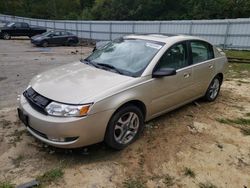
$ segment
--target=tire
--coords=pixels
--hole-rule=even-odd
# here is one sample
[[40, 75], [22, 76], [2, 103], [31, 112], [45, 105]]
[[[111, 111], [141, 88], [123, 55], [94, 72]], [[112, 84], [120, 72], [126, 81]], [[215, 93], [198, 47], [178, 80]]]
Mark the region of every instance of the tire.
[[3, 33], [3, 39], [8, 40], [12, 39], [11, 38], [11, 36], [7, 33]]
[[209, 86], [204, 97], [205, 100], [209, 102], [211, 102], [215, 100], [216, 100], [217, 96], [218, 97], [220, 91], [221, 83], [222, 85], [221, 81], [222, 82], [220, 78], [217, 75], [212, 81]]
[[111, 118], [108, 124], [105, 135], [104, 142], [110, 147], [116, 150], [120, 150], [123, 149], [136, 140], [140, 134], [143, 130], [144, 126], [144, 118], [142, 113], [140, 109], [137, 107], [133, 105], [128, 105], [123, 107], [114, 114]]
[[75, 45], [74, 41], [73, 40], [69, 40], [67, 43], [67, 46], [71, 46]]
[[43, 41], [41, 45], [43, 47], [48, 47], [49, 45], [47, 41]]

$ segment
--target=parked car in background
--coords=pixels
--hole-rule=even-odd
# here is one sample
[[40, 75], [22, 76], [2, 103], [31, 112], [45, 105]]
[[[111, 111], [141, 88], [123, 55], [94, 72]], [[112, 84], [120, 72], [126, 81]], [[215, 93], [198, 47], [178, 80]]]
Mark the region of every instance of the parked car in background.
[[9, 23], [10, 22], [4, 21], [0, 21], [0, 28], [5, 26], [5, 25]]
[[94, 51], [90, 56], [83, 60], [56, 68], [40, 74], [35, 77], [21, 96], [18, 112], [20, 118], [25, 124], [27, 129], [33, 136], [50, 145], [63, 148], [76, 148], [104, 141], [109, 146], [115, 149], [122, 149], [137, 139], [144, 127], [144, 123], [169, 111], [202, 97], [208, 101], [214, 101], [218, 96], [223, 79], [227, 61], [226, 56], [210, 43], [200, 38], [192, 36], [137, 35], [129, 35], [110, 42], [101, 48]]
[[63, 31], [55, 31], [51, 30], [53, 31], [49, 31], [40, 35], [35, 36], [31, 38], [31, 43], [37, 46], [47, 47], [53, 45], [66, 45], [70, 46], [75, 45], [79, 43], [79, 40], [77, 36], [69, 32]]
[[46, 32], [46, 30], [45, 28], [29, 26], [30, 25], [24, 22], [9, 22], [0, 28], [0, 37], [7, 40], [10, 39], [11, 39], [12, 36], [26, 36], [31, 37]]

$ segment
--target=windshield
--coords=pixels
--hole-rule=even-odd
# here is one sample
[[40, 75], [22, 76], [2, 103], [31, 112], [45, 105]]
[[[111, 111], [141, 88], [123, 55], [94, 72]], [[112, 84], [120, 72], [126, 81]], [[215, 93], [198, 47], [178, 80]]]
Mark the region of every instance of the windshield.
[[43, 33], [40, 35], [45, 36], [49, 36], [49, 35], [54, 33], [54, 31], [50, 31]]
[[160, 42], [137, 39], [128, 39], [120, 38], [108, 43], [103, 47], [93, 52], [86, 60], [90, 62], [95, 65], [107, 65], [104, 67], [112, 67], [125, 75], [137, 77], [141, 75], [149, 63], [161, 48], [165, 44]]
[[9, 27], [12, 27], [15, 23], [9, 23], [5, 26]]

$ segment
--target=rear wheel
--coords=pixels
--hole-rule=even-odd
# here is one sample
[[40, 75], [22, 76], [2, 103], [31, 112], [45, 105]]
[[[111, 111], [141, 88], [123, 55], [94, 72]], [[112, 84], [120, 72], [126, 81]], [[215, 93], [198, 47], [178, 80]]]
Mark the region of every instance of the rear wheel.
[[7, 33], [3, 33], [3, 38], [6, 40], [10, 40], [11, 38], [11, 36]]
[[207, 101], [211, 102], [215, 100], [218, 96], [220, 91], [221, 81], [219, 77], [217, 75], [212, 81], [209, 86], [204, 97]]
[[74, 41], [73, 40], [69, 40], [67, 43], [68, 46], [72, 46], [75, 45]]
[[105, 137], [105, 143], [110, 147], [114, 149], [120, 150], [124, 148], [136, 140], [142, 131], [144, 126], [144, 120], [143, 115], [140, 109], [133, 105], [127, 105], [129, 106], [125, 106], [119, 110], [114, 114], [109, 122], [106, 132]]

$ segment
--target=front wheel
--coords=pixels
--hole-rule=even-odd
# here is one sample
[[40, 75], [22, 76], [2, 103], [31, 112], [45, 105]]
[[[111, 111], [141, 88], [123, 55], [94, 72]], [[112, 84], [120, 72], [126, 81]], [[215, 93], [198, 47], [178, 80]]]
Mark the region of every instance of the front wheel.
[[143, 115], [140, 109], [133, 105], [129, 105], [124, 107], [119, 110], [114, 114], [109, 122], [106, 132], [104, 142], [110, 147], [117, 150], [120, 150], [124, 148], [136, 140], [142, 131], [144, 126], [144, 120]]
[[204, 97], [205, 99], [206, 100], [210, 102], [214, 101], [218, 96], [220, 91], [221, 83], [221, 81], [219, 77], [217, 75], [212, 81], [209, 86]]
[[3, 38], [6, 40], [10, 40], [11, 38], [11, 36], [7, 33], [3, 33]]
[[49, 45], [47, 41], [43, 41], [41, 45], [43, 47], [48, 47]]

